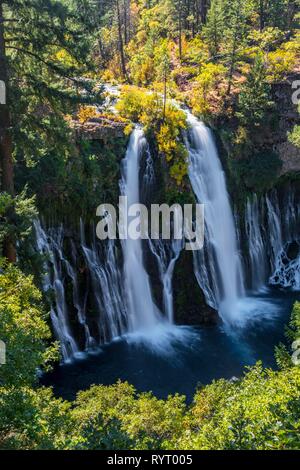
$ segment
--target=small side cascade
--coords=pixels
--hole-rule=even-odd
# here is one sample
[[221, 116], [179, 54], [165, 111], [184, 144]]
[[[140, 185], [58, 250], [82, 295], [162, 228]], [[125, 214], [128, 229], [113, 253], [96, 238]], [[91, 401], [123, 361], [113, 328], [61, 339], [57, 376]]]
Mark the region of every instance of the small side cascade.
[[252, 199], [248, 198], [247, 201], [245, 213], [245, 230], [248, 244], [251, 281], [251, 285], [250, 286], [253, 291], [257, 291], [261, 289], [263, 285], [267, 282], [268, 276], [268, 269], [266, 261], [266, 256], [265, 243], [263, 237], [261, 214], [259, 203], [256, 193]]
[[145, 163], [145, 168], [142, 180], [142, 186], [141, 184], [143, 199], [147, 200], [154, 185], [155, 181], [155, 177], [154, 164], [152, 156], [150, 151], [149, 146], [146, 142], [145, 145], [145, 152], [146, 156]]
[[126, 313], [123, 300], [123, 289], [120, 271], [115, 255], [115, 240], [109, 240], [105, 241], [102, 257], [97, 243], [94, 237], [91, 248], [87, 246], [84, 233], [84, 225], [81, 219], [80, 224], [81, 244], [92, 285], [92, 293], [94, 297], [97, 310], [97, 321], [100, 343], [106, 343], [126, 332]]
[[256, 195], [247, 201], [245, 216], [245, 231], [248, 247], [248, 252], [249, 268], [251, 275], [251, 280], [250, 289], [255, 290], [261, 289], [268, 284], [275, 285], [285, 288], [291, 288], [295, 290], [300, 290], [299, 273], [300, 211], [293, 188], [289, 188], [284, 197], [279, 198], [277, 190], [273, 190], [264, 197], [259, 200]]
[[270, 244], [271, 267], [274, 269], [277, 257], [282, 249], [283, 244], [282, 227], [282, 223], [281, 212], [279, 206], [278, 199], [276, 191], [272, 191], [272, 193], [266, 196], [266, 202], [268, 218], [268, 224]]
[[84, 332], [85, 344], [85, 350], [90, 350], [96, 346], [95, 341], [91, 334], [86, 315], [87, 293], [82, 297], [80, 293], [79, 285], [78, 272], [74, 266], [76, 266], [77, 256], [77, 252], [73, 241], [71, 241], [71, 247], [72, 265], [66, 258], [64, 261], [67, 273], [72, 282], [73, 300], [73, 304], [77, 312], [77, 318], [79, 323], [83, 328]]
[[[183, 248], [183, 239], [175, 239], [174, 226], [174, 222], [171, 221], [170, 240], [163, 239], [161, 233], [159, 239], [148, 239], [148, 246], [157, 263], [160, 280], [162, 287], [163, 313], [165, 318], [167, 318], [170, 324], [174, 323], [173, 289], [172, 284], [173, 276], [176, 262], [178, 259]], [[141, 184], [142, 195], [144, 200], [148, 203], [151, 199], [151, 192], [155, 187], [156, 178], [153, 158], [148, 144], [146, 144], [145, 151], [145, 168]], [[174, 216], [179, 207], [175, 208]]]
[[291, 189], [290, 189], [283, 205], [281, 216], [282, 224], [281, 228], [282, 240], [282, 246], [278, 247], [278, 251], [274, 259], [274, 263], [272, 267], [272, 274], [270, 278], [270, 284], [292, 289], [296, 291], [300, 291], [300, 204], [296, 202], [295, 192]]
[[79, 350], [70, 328], [65, 292], [64, 283], [63, 265], [65, 261], [62, 253], [63, 249], [63, 229], [61, 225], [57, 230], [51, 229], [47, 235], [44, 229], [43, 229], [39, 220], [35, 220], [34, 225], [36, 236], [36, 242], [38, 251], [48, 259], [44, 263], [43, 289], [47, 293], [51, 288], [54, 293], [54, 301], [52, 302], [50, 314], [55, 335], [60, 342], [61, 353], [63, 361], [67, 362], [69, 360], [79, 352]]
[[[67, 257], [64, 253], [64, 227], [44, 229], [38, 219], [34, 224], [36, 235], [36, 245], [38, 251], [47, 258], [43, 265], [44, 273], [42, 281], [44, 293], [52, 291], [54, 300], [51, 300], [51, 319], [55, 335], [60, 342], [61, 352], [63, 362], [68, 362], [74, 357], [80, 357], [80, 350], [89, 351], [95, 350], [98, 346], [123, 334], [127, 329], [126, 311], [124, 305], [124, 298], [121, 272], [116, 259], [114, 241], [107, 241], [102, 248], [101, 254], [95, 238], [91, 247], [88, 247], [82, 235], [80, 246], [76, 247], [74, 241], [70, 242], [71, 252]], [[83, 255], [85, 259], [87, 270], [92, 286], [81, 293], [77, 263], [78, 258]], [[83, 332], [84, 348], [80, 347], [73, 330], [80, 328]], [[66, 299], [66, 285], [71, 284], [72, 292], [72, 306], [68, 305]], [[88, 313], [88, 297], [93, 297], [95, 310], [91, 319]], [[70, 325], [70, 307], [77, 312], [77, 318], [72, 318], [73, 329]], [[98, 328], [98, 335], [91, 331], [91, 325], [96, 321]], [[83, 233], [83, 222], [81, 222], [81, 233]]]
[[164, 313], [170, 323], [174, 322], [173, 288], [172, 283], [175, 265], [180, 255], [183, 245], [182, 240], [173, 239], [170, 241], [160, 239], [158, 240], [149, 240], [149, 246], [157, 261], [161, 281], [163, 288], [163, 303]]
[[289, 288], [296, 291], [300, 291], [300, 244], [296, 242], [292, 242], [285, 245], [277, 258], [275, 270], [273, 274], [270, 279], [270, 283], [274, 285], [278, 285], [284, 288]]

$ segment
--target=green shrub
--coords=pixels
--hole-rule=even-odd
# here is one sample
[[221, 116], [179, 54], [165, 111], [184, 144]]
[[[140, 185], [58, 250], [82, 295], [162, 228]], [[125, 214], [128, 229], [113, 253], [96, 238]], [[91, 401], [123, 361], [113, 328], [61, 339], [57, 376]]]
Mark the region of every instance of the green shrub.
[[238, 183], [241, 182], [248, 188], [258, 192], [263, 192], [271, 188], [278, 176], [278, 174], [282, 166], [282, 162], [276, 152], [269, 150], [259, 152], [250, 157], [252, 158], [242, 159], [235, 159], [230, 161], [230, 167]]

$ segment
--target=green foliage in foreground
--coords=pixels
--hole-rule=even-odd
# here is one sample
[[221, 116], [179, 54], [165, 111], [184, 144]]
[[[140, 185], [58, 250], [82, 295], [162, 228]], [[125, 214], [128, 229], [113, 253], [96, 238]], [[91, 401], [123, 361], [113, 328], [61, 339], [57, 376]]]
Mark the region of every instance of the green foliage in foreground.
[[[138, 394], [132, 385], [120, 382], [110, 386], [93, 386], [88, 390], [80, 392], [73, 404], [54, 397], [50, 388], [37, 388], [36, 369], [48, 366], [55, 355], [55, 346], [46, 347], [50, 335], [40, 303], [40, 294], [33, 284], [31, 278], [23, 275], [17, 268], [3, 266], [0, 276], [0, 336], [7, 344], [7, 364], [0, 367], [0, 449], [13, 449], [296, 449], [300, 447], [300, 368], [290, 360], [292, 351], [283, 346], [278, 347], [276, 354], [280, 371], [265, 370], [260, 363], [246, 371], [241, 379], [234, 381], [219, 380], [198, 389], [190, 407], [186, 404], [185, 397], [177, 395], [161, 400], [148, 393]], [[300, 337], [300, 304], [296, 302], [287, 336], [291, 342]]]
[[43, 449], [161, 449], [271, 449], [299, 449], [300, 410], [300, 369], [296, 366], [279, 372], [264, 370], [260, 363], [247, 372], [241, 380], [234, 382], [220, 380], [202, 388], [196, 394], [192, 406], [186, 406], [184, 397], [176, 395], [164, 400], [157, 399], [150, 393], [137, 394], [131, 385], [119, 382], [111, 386], [94, 386], [84, 392], [80, 392], [76, 401], [71, 404], [53, 397], [50, 389], [42, 388], [35, 390], [28, 388], [2, 388], [0, 396], [0, 448]]
[[54, 344], [48, 347], [45, 342], [51, 339], [51, 332], [46, 322], [46, 318], [41, 303], [42, 297], [40, 292], [34, 285], [32, 276], [26, 276], [19, 271], [19, 269], [11, 265], [6, 266], [6, 264], [2, 262], [0, 266], [1, 271], [0, 278], [0, 339], [6, 343], [6, 364], [0, 366], [0, 386], [11, 386], [16, 387], [32, 385], [36, 380], [36, 374], [37, 368], [48, 365], [49, 360], [57, 358], [57, 348]]

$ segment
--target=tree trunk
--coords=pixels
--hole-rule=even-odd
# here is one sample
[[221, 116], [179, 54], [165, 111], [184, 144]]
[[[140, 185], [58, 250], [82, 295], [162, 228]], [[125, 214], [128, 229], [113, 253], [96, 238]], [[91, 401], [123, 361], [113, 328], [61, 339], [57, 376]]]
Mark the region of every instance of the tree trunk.
[[297, 12], [297, 5], [296, 5], [294, 0], [290, 0], [288, 4], [287, 21], [287, 30], [291, 30], [292, 28], [294, 19]]
[[167, 74], [165, 70], [164, 77], [164, 88], [163, 105], [163, 122], [164, 124], [166, 114], [166, 110], [167, 96]]
[[196, 0], [195, 5], [195, 14], [196, 28], [197, 32], [199, 31], [200, 21], [200, 9], [199, 0]]
[[202, 24], [205, 24], [206, 22], [207, 11], [208, 9], [207, 0], [201, 0], [201, 8], [200, 6], [201, 14], [201, 20]]
[[121, 63], [121, 67], [123, 78], [127, 78], [126, 65], [124, 50], [124, 46], [122, 33], [122, 29], [121, 16], [120, 9], [119, 0], [116, 0], [117, 12], [118, 30], [119, 44], [119, 48]]
[[179, 8], [178, 26], [179, 28], [179, 55], [180, 63], [182, 60], [182, 1], [180, 1]]
[[128, 4], [127, 0], [124, 0], [123, 4], [124, 12], [124, 42], [126, 46], [128, 43], [128, 29], [127, 10]]
[[260, 0], [260, 32], [262, 32], [264, 28], [265, 24], [264, 18], [265, 14], [264, 9], [264, 0]]
[[[233, 41], [231, 56], [230, 70], [229, 73], [228, 81], [227, 96], [229, 96], [231, 92], [232, 82], [235, 66], [236, 59], [237, 43], [237, 30], [235, 30]], [[238, 26], [239, 25], [236, 25], [236, 29]]]
[[[1, 169], [1, 190], [8, 193], [12, 196], [14, 196], [14, 175], [12, 151], [11, 125], [9, 107], [6, 96], [5, 104], [0, 104], [0, 147]], [[6, 91], [8, 87], [8, 80], [7, 65], [5, 49], [4, 29], [3, 6], [3, 2], [0, 0], [0, 79], [5, 85]], [[4, 241], [3, 247], [4, 255], [10, 262], [16, 262], [16, 252], [14, 244], [11, 237], [7, 237]], [[13, 211], [11, 211], [5, 215], [9, 218], [13, 218]]]
[[131, 20], [131, 4], [130, 0], [129, 0], [128, 7], [127, 17], [128, 19], [128, 24], [127, 28], [128, 32], [128, 43], [131, 39], [131, 27], [132, 29]]
[[232, 82], [235, 69], [236, 60], [237, 60], [238, 38], [238, 32], [240, 27], [241, 19], [240, 14], [238, 9], [237, 7], [235, 14], [234, 32], [233, 35], [232, 45], [230, 57], [231, 57], [229, 74], [228, 81], [227, 96], [229, 96], [231, 92]]

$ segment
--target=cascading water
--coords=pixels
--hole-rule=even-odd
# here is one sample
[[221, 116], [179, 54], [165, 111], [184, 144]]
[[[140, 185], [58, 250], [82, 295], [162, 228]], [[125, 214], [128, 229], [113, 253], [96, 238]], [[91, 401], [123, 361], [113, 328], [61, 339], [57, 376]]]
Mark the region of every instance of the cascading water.
[[230, 324], [235, 322], [236, 318], [239, 314], [237, 306], [239, 299], [244, 295], [243, 274], [237, 242], [234, 220], [226, 187], [225, 177], [213, 138], [208, 128], [189, 113], [187, 113], [188, 123], [191, 129], [186, 137], [186, 144], [189, 155], [189, 175], [192, 187], [199, 203], [204, 204], [205, 216], [205, 241], [204, 250], [194, 251], [194, 257], [195, 273], [199, 284], [204, 292], [208, 304], [219, 310], [220, 314], [224, 321]]
[[86, 316], [87, 302], [87, 291], [82, 298], [79, 291], [79, 283], [78, 274], [74, 266], [76, 266], [77, 254], [74, 242], [72, 240], [71, 245], [71, 250], [72, 264], [66, 259], [64, 259], [65, 264], [67, 273], [72, 282], [73, 296], [73, 304], [77, 312], [77, 316], [79, 324], [83, 327], [84, 331], [85, 344], [84, 345], [85, 350], [89, 350], [95, 347], [95, 341], [92, 336], [90, 330], [87, 320]]
[[282, 232], [281, 225], [282, 227], [281, 219], [281, 215], [278, 202], [277, 195], [275, 191], [270, 196], [266, 195], [266, 202], [268, 217], [268, 221], [269, 233], [271, 249], [271, 264], [272, 268], [274, 268], [277, 257], [281, 250], [283, 245]]
[[171, 241], [161, 240], [149, 240], [150, 251], [153, 253], [157, 260], [161, 282], [163, 287], [163, 302], [164, 312], [170, 323], [174, 323], [173, 289], [172, 286], [172, 282], [175, 264], [178, 259], [183, 247], [182, 240], [171, 239]]
[[145, 169], [142, 182], [142, 188], [143, 198], [145, 201], [148, 200], [151, 191], [155, 182], [155, 177], [154, 164], [152, 156], [148, 144], [146, 147], [146, 156]]
[[[143, 257], [142, 243], [141, 239], [134, 240], [128, 237], [123, 242], [124, 269], [126, 294], [128, 313], [129, 331], [133, 331], [142, 330], [155, 327], [162, 319], [161, 315], [153, 300], [151, 290], [149, 278], [144, 266]], [[139, 182], [139, 176], [140, 160], [142, 153], [146, 146], [146, 140], [142, 129], [136, 127], [132, 133], [126, 154], [122, 164], [122, 170], [121, 191], [123, 195], [127, 197], [127, 202], [128, 206], [139, 203], [140, 199]], [[138, 216], [133, 218], [137, 221], [137, 225], [141, 223]], [[132, 217], [128, 217], [128, 227], [132, 221]]]
[[81, 242], [81, 247], [84, 254], [91, 280], [93, 293], [98, 313], [98, 328], [100, 343], [105, 343], [122, 334], [126, 331], [126, 312], [123, 301], [123, 288], [120, 276], [120, 271], [115, 257], [114, 248], [114, 240], [109, 240], [105, 242], [104, 251], [101, 258], [95, 238], [90, 249], [85, 242], [83, 221], [80, 222]]
[[[84, 351], [91, 351], [99, 345], [109, 341], [127, 331], [127, 318], [123, 300], [124, 296], [120, 270], [115, 256], [114, 241], [109, 239], [104, 245], [101, 257], [95, 238], [90, 249], [87, 245], [83, 233], [83, 223], [81, 223], [81, 243], [79, 247], [82, 251], [85, 259], [92, 286], [91, 293], [86, 286], [86, 290], [82, 296], [79, 288], [78, 269], [75, 261], [80, 257], [80, 253], [76, 249], [73, 241], [71, 241], [71, 255], [69, 260], [64, 255], [63, 250], [64, 234], [63, 227], [47, 230], [43, 229], [39, 221], [34, 221], [36, 236], [37, 249], [41, 254], [45, 255], [48, 261], [44, 263], [43, 289], [46, 293], [51, 289], [54, 294], [54, 300], [51, 304], [51, 318], [54, 332], [60, 343], [63, 362], [67, 362], [74, 357], [80, 357], [78, 344], [70, 327], [70, 318], [69, 307], [66, 301], [66, 283], [71, 282], [73, 305], [77, 313], [78, 326], [83, 330]], [[88, 295], [94, 299], [95, 313], [92, 318], [87, 318], [87, 299]], [[98, 331], [92, 334], [90, 325], [96, 322]], [[71, 323], [76, 324], [75, 317]]]
[[48, 263], [44, 262], [44, 267], [45, 273], [43, 279], [43, 287], [46, 293], [49, 289], [53, 289], [55, 296], [55, 301], [51, 306], [51, 312], [50, 314], [54, 331], [60, 342], [61, 353], [64, 361], [67, 361], [78, 352], [78, 347], [71, 332], [68, 317], [67, 304], [66, 304], [62, 265], [64, 261], [62, 253], [63, 231], [61, 227], [47, 236], [39, 221], [37, 219], [34, 224], [36, 235], [37, 248], [40, 253], [48, 258]]
[[[174, 317], [173, 294], [172, 282], [175, 265], [183, 248], [183, 240], [179, 240], [175, 238], [173, 233], [171, 233], [171, 240], [161, 239], [153, 239], [149, 238], [149, 247], [156, 260], [162, 287], [163, 307], [163, 312], [170, 324], [174, 324]], [[143, 200], [148, 204], [151, 200], [151, 195], [155, 188], [156, 179], [154, 162], [148, 145], [146, 145], [145, 152], [145, 166], [141, 187]]]
[[[245, 213], [245, 225], [248, 242], [248, 252], [249, 266], [252, 277], [251, 288], [261, 289], [266, 283], [296, 290], [300, 289], [299, 275], [300, 265], [298, 249], [300, 237], [299, 231], [300, 217], [299, 205], [296, 204], [295, 194], [292, 188], [288, 188], [287, 195], [279, 202], [279, 198], [276, 190], [273, 190], [259, 201], [256, 195], [247, 201], [247, 205]], [[292, 243], [295, 249], [290, 248]]]
[[258, 292], [265, 284], [268, 278], [267, 271], [267, 267], [265, 245], [263, 237], [262, 228], [261, 213], [259, 209], [259, 202], [256, 193], [251, 201], [248, 197], [246, 206], [245, 217], [245, 230], [248, 242], [250, 272], [251, 276], [251, 289]]
[[288, 192], [288, 197], [285, 205], [285, 209], [283, 215], [283, 224], [281, 232], [284, 239], [284, 245], [276, 257], [273, 272], [269, 282], [274, 285], [278, 285], [285, 288], [290, 288], [297, 291], [300, 291], [300, 215], [300, 203], [297, 204], [294, 191], [290, 189]]
[[[51, 302], [51, 317], [54, 331], [60, 342], [63, 360], [67, 361], [73, 357], [77, 357], [82, 349], [89, 351], [102, 344], [127, 333], [141, 333], [148, 332], [152, 342], [162, 332], [177, 335], [178, 329], [170, 329], [174, 320], [172, 279], [176, 262], [183, 247], [183, 240], [148, 240], [148, 245], [157, 262], [162, 289], [164, 315], [159, 311], [152, 297], [150, 279], [144, 265], [143, 243], [140, 239], [134, 240], [129, 237], [122, 241], [123, 260], [117, 254], [118, 249], [115, 241], [111, 240], [101, 243], [95, 239], [94, 229], [91, 243], [86, 243], [84, 225], [82, 221], [80, 245], [71, 240], [67, 256], [64, 252], [64, 231], [62, 227], [45, 230], [37, 220], [35, 226], [38, 251], [47, 256], [44, 266], [43, 286], [45, 291], [52, 290], [55, 298]], [[189, 113], [186, 114], [190, 128], [186, 136], [186, 145], [189, 156], [189, 177], [198, 202], [205, 205], [205, 240], [204, 249], [193, 252], [195, 274], [208, 304], [219, 311], [226, 325], [241, 325], [246, 317], [259, 315], [264, 305], [249, 306], [249, 298], [245, 298], [244, 277], [239, 251], [244, 233], [248, 242], [248, 262], [243, 263], [249, 267], [251, 282], [248, 287], [258, 291], [268, 281], [273, 284], [300, 290], [300, 242], [291, 248], [291, 242], [299, 242], [300, 207], [296, 205], [294, 192], [290, 190], [282, 208], [275, 190], [259, 201], [256, 195], [247, 201], [244, 231], [233, 215], [226, 187], [225, 177], [211, 133], [205, 126]], [[127, 207], [140, 202], [140, 186], [145, 200], [151, 199], [155, 181], [154, 163], [142, 129], [136, 127], [131, 135], [127, 151], [122, 163], [121, 195], [127, 196]], [[87, 285], [82, 289], [77, 259], [84, 259]], [[69, 284], [72, 288], [73, 309], [77, 314], [77, 320], [72, 316], [66, 301]], [[133, 220], [136, 227], [141, 224], [137, 213], [128, 218], [129, 225]], [[146, 156], [143, 179], [140, 179], [142, 154]], [[81, 340], [76, 337], [76, 320], [81, 330]], [[162, 351], [167, 348], [166, 342], [161, 341]], [[242, 234], [238, 240], [239, 229]]]
[[287, 243], [283, 248], [277, 258], [274, 272], [270, 279], [270, 283], [274, 285], [278, 285], [284, 288], [289, 288], [296, 291], [300, 291], [300, 243], [293, 242], [293, 245]]
[[[38, 251], [47, 257], [44, 267], [45, 273], [43, 280], [44, 291], [53, 290], [54, 300], [51, 305], [51, 318], [55, 334], [60, 342], [63, 362], [78, 356], [80, 350], [90, 351], [107, 342], [126, 333], [155, 331], [162, 341], [165, 335], [171, 332], [164, 327], [173, 323], [173, 306], [172, 279], [175, 263], [179, 256], [182, 245], [182, 240], [164, 241], [158, 240], [151, 246], [157, 260], [163, 289], [164, 317], [153, 301], [149, 277], [144, 266], [142, 240], [134, 240], [129, 237], [122, 241], [123, 259], [123, 271], [122, 260], [116, 258], [116, 241], [110, 240], [101, 243], [96, 240], [94, 229], [91, 244], [86, 242], [84, 222], [80, 220], [80, 244], [75, 243], [71, 238], [67, 242], [70, 247], [68, 255], [64, 256], [64, 246], [65, 234], [62, 226], [45, 230], [39, 221], [34, 222]], [[140, 201], [140, 161], [144, 150], [146, 154], [146, 166], [142, 183], [144, 188], [150, 187], [154, 181], [153, 161], [142, 130], [137, 127], [131, 135], [127, 151], [122, 163], [122, 179], [120, 183], [122, 195], [127, 196], [128, 207]], [[66, 301], [66, 290], [68, 282], [71, 284], [73, 305], [77, 314], [77, 323], [72, 316], [72, 330], [70, 326], [71, 313]], [[86, 284], [84, 288], [80, 288], [78, 259], [85, 259], [84, 274]], [[74, 331], [81, 328], [81, 341], [76, 341]], [[138, 217], [134, 216], [135, 223], [139, 224]], [[129, 225], [133, 217], [128, 217]], [[160, 330], [154, 329], [158, 326]]]

